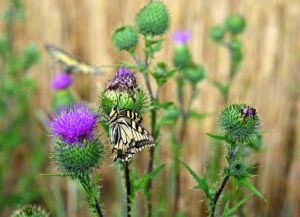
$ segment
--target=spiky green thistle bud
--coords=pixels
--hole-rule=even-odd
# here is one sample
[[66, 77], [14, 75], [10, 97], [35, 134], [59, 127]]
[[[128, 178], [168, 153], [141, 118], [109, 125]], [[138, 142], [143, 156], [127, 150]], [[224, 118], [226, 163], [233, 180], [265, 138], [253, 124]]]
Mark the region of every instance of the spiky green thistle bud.
[[216, 42], [219, 42], [223, 40], [225, 34], [225, 30], [224, 27], [220, 26], [215, 26], [210, 29], [210, 33], [209, 33], [211, 38]]
[[255, 109], [245, 104], [234, 104], [224, 108], [221, 112], [218, 120], [218, 124], [220, 128], [224, 131], [226, 136], [232, 141], [243, 142], [248, 142], [253, 136], [257, 135], [259, 129], [260, 123]]
[[141, 113], [143, 108], [145, 107], [146, 97], [145, 93], [144, 92], [140, 90], [136, 90], [132, 95], [128, 93], [120, 91], [113, 91], [107, 90], [109, 91], [106, 91], [101, 94], [99, 104], [100, 102], [100, 107], [104, 113], [108, 115], [111, 111], [113, 106], [117, 105], [120, 110], [125, 109], [129, 109], [136, 112]]
[[33, 205], [26, 205], [14, 211], [11, 217], [48, 217], [49, 215], [41, 208], [37, 206]]
[[232, 161], [229, 166], [228, 169], [229, 176], [230, 175], [234, 177], [237, 178], [237, 179], [246, 177], [248, 174], [247, 167], [244, 161], [243, 161], [239, 159]]
[[205, 78], [205, 69], [203, 65], [198, 64], [194, 64], [184, 69], [183, 72], [184, 78], [186, 79], [193, 84], [197, 84], [197, 83]]
[[112, 38], [114, 46], [117, 48], [121, 50], [125, 50], [129, 51], [135, 47], [138, 41], [138, 34], [136, 30], [133, 27], [129, 26], [124, 26], [115, 30], [115, 31]]
[[70, 145], [63, 142], [58, 142], [54, 147], [52, 153], [52, 158], [62, 173], [66, 174], [73, 178], [77, 178], [82, 175], [91, 173], [93, 169], [97, 168], [100, 164], [103, 158], [104, 150], [103, 145], [100, 140], [96, 139], [90, 140], [83, 140], [81, 145]]
[[147, 5], [140, 10], [136, 16], [136, 23], [138, 27], [140, 32], [144, 35], [148, 35], [153, 36], [160, 35], [164, 34], [167, 30], [169, 26], [169, 15], [167, 9], [163, 3], [159, 1], [150, 1]]
[[178, 68], [183, 68], [187, 66], [191, 63], [191, 55], [189, 50], [186, 44], [177, 44], [175, 48], [173, 58], [173, 65]]
[[232, 15], [227, 18], [225, 22], [225, 25], [226, 27], [231, 33], [236, 34], [243, 32], [246, 27], [246, 22], [243, 16], [236, 14], [237, 15]]
[[145, 105], [146, 101], [146, 96], [143, 91], [139, 89], [134, 73], [128, 69], [124, 67], [120, 67], [117, 71], [115, 75], [107, 84], [106, 90], [101, 94], [99, 104], [101, 110], [107, 115], [111, 112], [113, 106], [118, 106], [119, 110], [125, 109], [129, 109], [136, 112], [141, 113]]

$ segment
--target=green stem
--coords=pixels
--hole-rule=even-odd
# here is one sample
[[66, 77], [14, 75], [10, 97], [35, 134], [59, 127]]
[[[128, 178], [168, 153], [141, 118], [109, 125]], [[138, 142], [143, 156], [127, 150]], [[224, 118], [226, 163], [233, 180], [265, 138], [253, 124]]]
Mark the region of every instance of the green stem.
[[129, 165], [128, 161], [125, 161], [125, 165], [124, 169], [125, 173], [125, 180], [127, 196], [127, 217], [131, 217], [131, 190], [130, 173]]

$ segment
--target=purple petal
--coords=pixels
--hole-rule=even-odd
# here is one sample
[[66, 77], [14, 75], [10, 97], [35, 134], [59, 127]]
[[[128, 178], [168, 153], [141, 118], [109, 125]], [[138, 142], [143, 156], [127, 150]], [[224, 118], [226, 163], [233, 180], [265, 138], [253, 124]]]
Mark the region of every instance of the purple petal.
[[57, 74], [56, 74], [52, 81], [51, 86], [53, 90], [58, 90], [65, 89], [71, 85], [72, 81], [72, 79], [70, 75], [62, 72], [61, 72]]
[[187, 31], [176, 31], [178, 32], [174, 32], [172, 36], [172, 39], [174, 43], [179, 44], [186, 44], [191, 37], [191, 33]]

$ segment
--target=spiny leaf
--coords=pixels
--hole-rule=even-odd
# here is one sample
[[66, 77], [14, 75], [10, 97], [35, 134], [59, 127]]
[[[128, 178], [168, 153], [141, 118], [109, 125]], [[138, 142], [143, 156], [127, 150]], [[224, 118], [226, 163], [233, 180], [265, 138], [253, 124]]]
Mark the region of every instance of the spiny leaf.
[[245, 186], [257, 196], [264, 200], [265, 200], [265, 199], [261, 192], [254, 187], [249, 181], [247, 178], [242, 178], [244, 179], [240, 179], [237, 181]]
[[200, 113], [196, 111], [191, 111], [190, 115], [188, 116], [191, 118], [200, 120], [207, 117], [211, 115], [211, 113]]
[[250, 194], [246, 197], [244, 198], [235, 205], [234, 207], [230, 208], [229, 207], [229, 203], [227, 203], [224, 209], [222, 216], [224, 217], [228, 217], [232, 216], [235, 212], [237, 212], [238, 209], [249, 200], [250, 200], [253, 195], [252, 193]]
[[209, 190], [207, 182], [207, 178], [206, 177], [202, 178], [195, 173], [185, 162], [180, 159], [179, 158], [180, 163], [185, 167], [195, 180], [198, 184], [199, 185], [195, 187], [195, 188], [204, 190], [207, 195], [209, 194]]
[[145, 187], [150, 180], [152, 179], [164, 168], [165, 164], [163, 164], [159, 166], [154, 169], [149, 173], [144, 175], [141, 179], [135, 182], [135, 186], [134, 187], [136, 192], [140, 189]]
[[216, 134], [206, 133], [209, 137], [222, 141], [227, 141], [228, 140], [226, 136]]

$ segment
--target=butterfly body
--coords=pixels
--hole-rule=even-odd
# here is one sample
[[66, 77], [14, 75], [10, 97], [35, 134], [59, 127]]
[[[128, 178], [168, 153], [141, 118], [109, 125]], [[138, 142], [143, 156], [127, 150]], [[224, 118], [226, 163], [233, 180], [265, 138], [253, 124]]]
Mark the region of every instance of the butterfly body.
[[65, 51], [52, 45], [48, 44], [45, 47], [48, 53], [53, 57], [55, 61], [59, 63], [64, 67], [64, 71], [68, 73], [77, 73], [81, 72], [85, 74], [100, 74], [101, 72], [99, 68], [94, 66], [89, 65], [85, 63], [77, 57], [68, 53]]
[[138, 113], [128, 110], [120, 110], [114, 106], [109, 116], [109, 120], [108, 123], [109, 127], [110, 141], [113, 146], [112, 152], [115, 160], [129, 161], [134, 156], [136, 152], [143, 150], [145, 147], [149, 147], [154, 146], [154, 139], [147, 130], [144, 129], [141, 125], [142, 121], [142, 117]]

